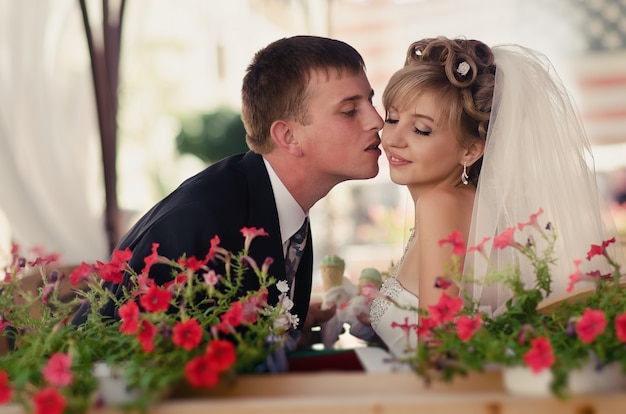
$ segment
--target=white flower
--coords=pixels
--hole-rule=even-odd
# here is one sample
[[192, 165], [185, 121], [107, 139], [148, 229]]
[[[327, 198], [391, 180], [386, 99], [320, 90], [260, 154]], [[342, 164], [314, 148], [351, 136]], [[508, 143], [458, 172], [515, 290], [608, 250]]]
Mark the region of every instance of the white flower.
[[288, 292], [289, 288], [287, 281], [283, 280], [281, 280], [276, 283], [276, 285], [277, 289], [282, 293]]
[[293, 307], [294, 303], [289, 297], [285, 296], [285, 297], [280, 298], [280, 304], [281, 310], [289, 312]]
[[470, 69], [470, 65], [465, 61], [462, 61], [458, 66], [456, 70], [456, 72], [463, 76], [467, 75]]

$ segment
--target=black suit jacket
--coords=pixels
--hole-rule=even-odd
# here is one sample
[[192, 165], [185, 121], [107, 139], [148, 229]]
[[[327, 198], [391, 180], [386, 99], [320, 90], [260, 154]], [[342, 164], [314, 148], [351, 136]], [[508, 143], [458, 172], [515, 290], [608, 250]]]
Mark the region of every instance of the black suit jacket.
[[[144, 266], [144, 257], [150, 255], [153, 242], [159, 242], [158, 254], [176, 260], [184, 254], [203, 259], [209, 250], [211, 239], [217, 234], [220, 239], [220, 246], [235, 253], [243, 249], [244, 238], [240, 231], [242, 227], [263, 228], [270, 235], [254, 238], [249, 253], [260, 266], [268, 256], [274, 259], [268, 273], [279, 280], [285, 280], [285, 268], [278, 214], [270, 180], [261, 155], [250, 152], [225, 158], [185, 181], [174, 191], [158, 203], [141, 218], [122, 239], [116, 249], [130, 248], [134, 256], [128, 264], [139, 273]], [[301, 326], [306, 318], [310, 301], [313, 261], [312, 242], [309, 236], [296, 276], [297, 281], [292, 312], [299, 316]], [[154, 265], [149, 274], [159, 285], [171, 280], [170, 268], [165, 265]], [[256, 275], [252, 272], [247, 272], [244, 282], [244, 291], [255, 290], [259, 287]], [[112, 302], [102, 313], [116, 318], [116, 310]], [[278, 290], [273, 286], [269, 293], [270, 304], [277, 302]], [[110, 284], [106, 287], [117, 293], [121, 293], [121, 285]]]

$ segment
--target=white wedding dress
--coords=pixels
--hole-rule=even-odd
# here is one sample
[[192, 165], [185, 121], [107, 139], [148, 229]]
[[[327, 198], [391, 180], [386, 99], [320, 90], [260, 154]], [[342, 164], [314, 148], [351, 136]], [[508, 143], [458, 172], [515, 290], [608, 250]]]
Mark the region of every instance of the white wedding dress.
[[[411, 329], [407, 332], [402, 328], [392, 326], [396, 324], [417, 326], [418, 320], [417, 311], [400, 308], [385, 298], [379, 297], [373, 300], [370, 309], [370, 316], [372, 328], [384, 343], [395, 358], [402, 358], [414, 353], [417, 346], [417, 330]], [[402, 306], [418, 308], [418, 297], [405, 289], [398, 281], [396, 277], [403, 262], [409, 245], [414, 236], [413, 230], [403, 256], [395, 268], [393, 274], [384, 281], [380, 290], [380, 295], [387, 296]]]

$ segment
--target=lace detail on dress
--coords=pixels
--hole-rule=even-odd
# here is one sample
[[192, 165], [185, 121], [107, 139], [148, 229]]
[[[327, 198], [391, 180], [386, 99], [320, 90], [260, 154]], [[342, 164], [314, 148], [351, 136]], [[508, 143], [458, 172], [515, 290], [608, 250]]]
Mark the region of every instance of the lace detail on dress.
[[[376, 328], [382, 316], [392, 304], [390, 301], [383, 298], [375, 298], [372, 302], [370, 310], [370, 316], [372, 328]], [[403, 288], [396, 279], [395, 276], [391, 276], [381, 285], [380, 294], [390, 297], [392, 299], [396, 299], [398, 295]]]
[[[391, 275], [383, 283], [379, 292], [381, 295], [389, 297], [395, 300], [403, 289], [399, 282], [396, 279], [398, 271], [405, 258], [408, 248], [415, 235], [415, 228], [412, 228], [402, 256], [400, 260], [395, 267]], [[370, 319], [372, 328], [376, 329], [377, 326], [382, 316], [389, 308], [392, 304], [390, 301], [383, 298], [375, 298], [372, 302], [370, 309]]]

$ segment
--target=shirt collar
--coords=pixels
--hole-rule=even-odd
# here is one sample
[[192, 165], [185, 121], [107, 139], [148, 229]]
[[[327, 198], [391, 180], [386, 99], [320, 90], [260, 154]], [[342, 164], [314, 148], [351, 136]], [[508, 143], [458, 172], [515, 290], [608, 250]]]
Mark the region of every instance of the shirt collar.
[[278, 214], [281, 237], [283, 244], [288, 241], [291, 236], [297, 232], [306, 218], [306, 214], [282, 182], [268, 161], [263, 158], [270, 180], [272, 186]]

